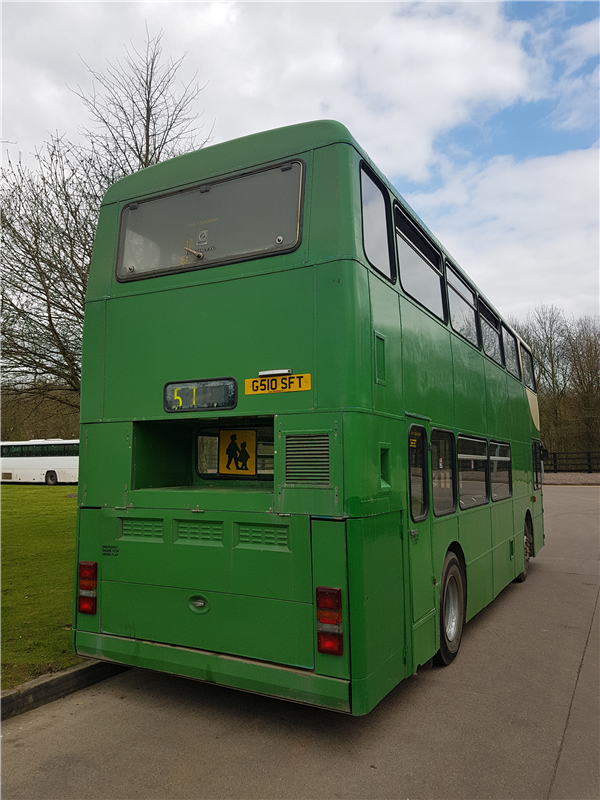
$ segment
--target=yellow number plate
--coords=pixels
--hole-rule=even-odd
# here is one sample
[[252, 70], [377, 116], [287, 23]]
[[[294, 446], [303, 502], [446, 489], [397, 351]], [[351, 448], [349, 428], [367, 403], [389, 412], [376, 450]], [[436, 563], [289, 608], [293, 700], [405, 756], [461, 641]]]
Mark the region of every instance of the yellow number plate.
[[311, 374], [300, 374], [296, 375], [288, 375], [245, 379], [245, 394], [247, 395], [301, 391], [306, 391], [311, 389]]

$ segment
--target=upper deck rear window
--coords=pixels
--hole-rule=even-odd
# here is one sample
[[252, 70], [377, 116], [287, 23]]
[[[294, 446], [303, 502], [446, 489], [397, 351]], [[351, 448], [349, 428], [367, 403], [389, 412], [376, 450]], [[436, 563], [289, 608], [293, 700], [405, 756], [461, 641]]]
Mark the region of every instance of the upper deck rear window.
[[276, 167], [229, 179], [204, 184], [159, 198], [129, 204], [123, 211], [117, 274], [119, 280], [131, 280], [186, 270], [208, 268], [220, 264], [288, 252], [296, 248], [300, 241], [300, 217], [303, 174], [302, 162], [294, 161]]

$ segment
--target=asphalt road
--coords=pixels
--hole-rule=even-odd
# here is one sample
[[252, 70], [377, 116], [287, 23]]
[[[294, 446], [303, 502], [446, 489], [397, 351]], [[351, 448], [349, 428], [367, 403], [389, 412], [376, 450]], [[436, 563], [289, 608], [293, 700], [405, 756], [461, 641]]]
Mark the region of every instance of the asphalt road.
[[460, 657], [448, 668], [425, 668], [401, 684], [366, 717], [354, 718], [136, 669], [2, 723], [2, 800], [138, 798], [161, 800], [176, 798], [293, 798], [512, 799], [582, 800], [599, 797], [599, 639], [598, 635], [599, 553], [599, 492], [596, 487], [546, 487], [546, 546], [533, 562], [527, 582], [511, 585], [466, 627]]

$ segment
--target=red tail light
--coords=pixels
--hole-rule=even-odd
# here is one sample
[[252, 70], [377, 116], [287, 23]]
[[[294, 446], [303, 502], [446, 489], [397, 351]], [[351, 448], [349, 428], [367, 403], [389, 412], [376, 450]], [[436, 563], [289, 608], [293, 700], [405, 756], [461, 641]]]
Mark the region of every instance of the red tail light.
[[78, 584], [79, 595], [78, 602], [78, 609], [80, 613], [91, 614], [96, 614], [97, 594], [97, 562], [79, 561]]
[[342, 615], [341, 589], [328, 587], [316, 587], [317, 636], [318, 652], [341, 656], [343, 652]]

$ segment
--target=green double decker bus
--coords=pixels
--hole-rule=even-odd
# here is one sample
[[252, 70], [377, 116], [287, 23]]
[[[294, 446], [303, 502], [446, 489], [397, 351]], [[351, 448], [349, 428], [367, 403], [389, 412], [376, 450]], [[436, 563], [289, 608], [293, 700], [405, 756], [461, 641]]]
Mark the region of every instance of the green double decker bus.
[[457, 654], [464, 625], [512, 581], [525, 579], [529, 560], [544, 545], [539, 420], [532, 357], [528, 349], [369, 159], [344, 126], [321, 120], [261, 133], [186, 154], [124, 178], [109, 190], [102, 204], [87, 291], [83, 351], [78, 529], [73, 642], [76, 653], [358, 715], [368, 713], [395, 685], [431, 659], [448, 665]]

